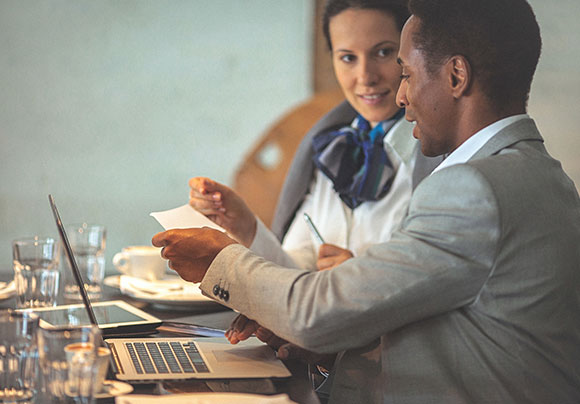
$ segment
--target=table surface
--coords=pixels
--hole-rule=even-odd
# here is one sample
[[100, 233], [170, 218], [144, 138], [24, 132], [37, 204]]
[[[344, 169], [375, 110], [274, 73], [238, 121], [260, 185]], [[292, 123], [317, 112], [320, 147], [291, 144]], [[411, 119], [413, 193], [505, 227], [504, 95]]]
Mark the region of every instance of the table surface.
[[[310, 384], [307, 373], [306, 365], [298, 362], [286, 361], [285, 364], [293, 375], [290, 379], [215, 380], [206, 382], [193, 380], [147, 384], [135, 384], [133, 394], [167, 394], [183, 392], [200, 392], [223, 391], [246, 393], [265, 394], [286, 393], [294, 401], [300, 404], [318, 404], [319, 401]], [[233, 311], [220, 305], [205, 305], [201, 307], [169, 307], [152, 305], [141, 301], [136, 301], [122, 294], [116, 289], [104, 286], [104, 300], [123, 300], [163, 320], [171, 320], [222, 329], [226, 329], [237, 314]], [[15, 307], [15, 299], [11, 298], [0, 302], [0, 309]], [[95, 400], [98, 404], [115, 403], [113, 398]], [[0, 275], [0, 281], [8, 281], [7, 276]], [[177, 336], [164, 333], [157, 336]]]

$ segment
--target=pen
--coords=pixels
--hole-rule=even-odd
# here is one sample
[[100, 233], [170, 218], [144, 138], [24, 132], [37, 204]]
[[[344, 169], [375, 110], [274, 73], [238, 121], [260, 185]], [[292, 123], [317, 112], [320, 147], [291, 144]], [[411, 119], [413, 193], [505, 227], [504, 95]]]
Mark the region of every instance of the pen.
[[321, 244], [325, 244], [324, 240], [318, 231], [316, 227], [307, 213], [304, 213], [304, 219], [309, 227], [312, 233], [320, 245]]

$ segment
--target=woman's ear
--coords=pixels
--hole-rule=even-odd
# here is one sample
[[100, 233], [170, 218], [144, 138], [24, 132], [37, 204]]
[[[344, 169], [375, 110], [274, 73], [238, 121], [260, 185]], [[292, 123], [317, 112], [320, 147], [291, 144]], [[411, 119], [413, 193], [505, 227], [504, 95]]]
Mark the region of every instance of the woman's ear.
[[458, 55], [453, 56], [447, 61], [446, 66], [448, 74], [450, 87], [451, 92], [454, 98], [458, 98], [467, 93], [472, 84], [472, 74], [470, 64], [464, 56]]

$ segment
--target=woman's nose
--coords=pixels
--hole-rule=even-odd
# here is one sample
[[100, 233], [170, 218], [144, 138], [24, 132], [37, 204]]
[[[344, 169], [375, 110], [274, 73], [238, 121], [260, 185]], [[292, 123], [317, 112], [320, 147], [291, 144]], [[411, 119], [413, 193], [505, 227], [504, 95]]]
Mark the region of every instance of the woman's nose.
[[369, 60], [363, 59], [359, 65], [358, 78], [359, 83], [364, 86], [372, 86], [376, 85], [379, 81], [379, 76], [373, 63]]

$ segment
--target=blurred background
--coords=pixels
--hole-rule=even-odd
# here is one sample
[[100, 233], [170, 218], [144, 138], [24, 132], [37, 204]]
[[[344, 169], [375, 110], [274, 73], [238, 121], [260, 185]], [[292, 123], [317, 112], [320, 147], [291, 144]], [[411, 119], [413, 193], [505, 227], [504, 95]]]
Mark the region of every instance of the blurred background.
[[[148, 213], [182, 205], [188, 201], [188, 179], [193, 176], [208, 176], [232, 186], [236, 172], [254, 145], [277, 119], [316, 93], [336, 89], [326, 50], [319, 35], [320, 0], [26, 0], [0, 0], [0, 273], [12, 272], [11, 240], [30, 235], [57, 235], [46, 195], [53, 193], [65, 223], [86, 222], [106, 225], [108, 232], [106, 268], [112, 274], [111, 257], [125, 246], [150, 243], [151, 236], [162, 229]], [[546, 140], [547, 148], [563, 165], [576, 184], [580, 186], [580, 110], [580, 46], [580, 28], [576, 20], [580, 12], [579, 0], [560, 0], [556, 3], [531, 0], [542, 30], [544, 48], [530, 97], [529, 112], [536, 120]], [[263, 195], [263, 199], [276, 199], [276, 195]]]

